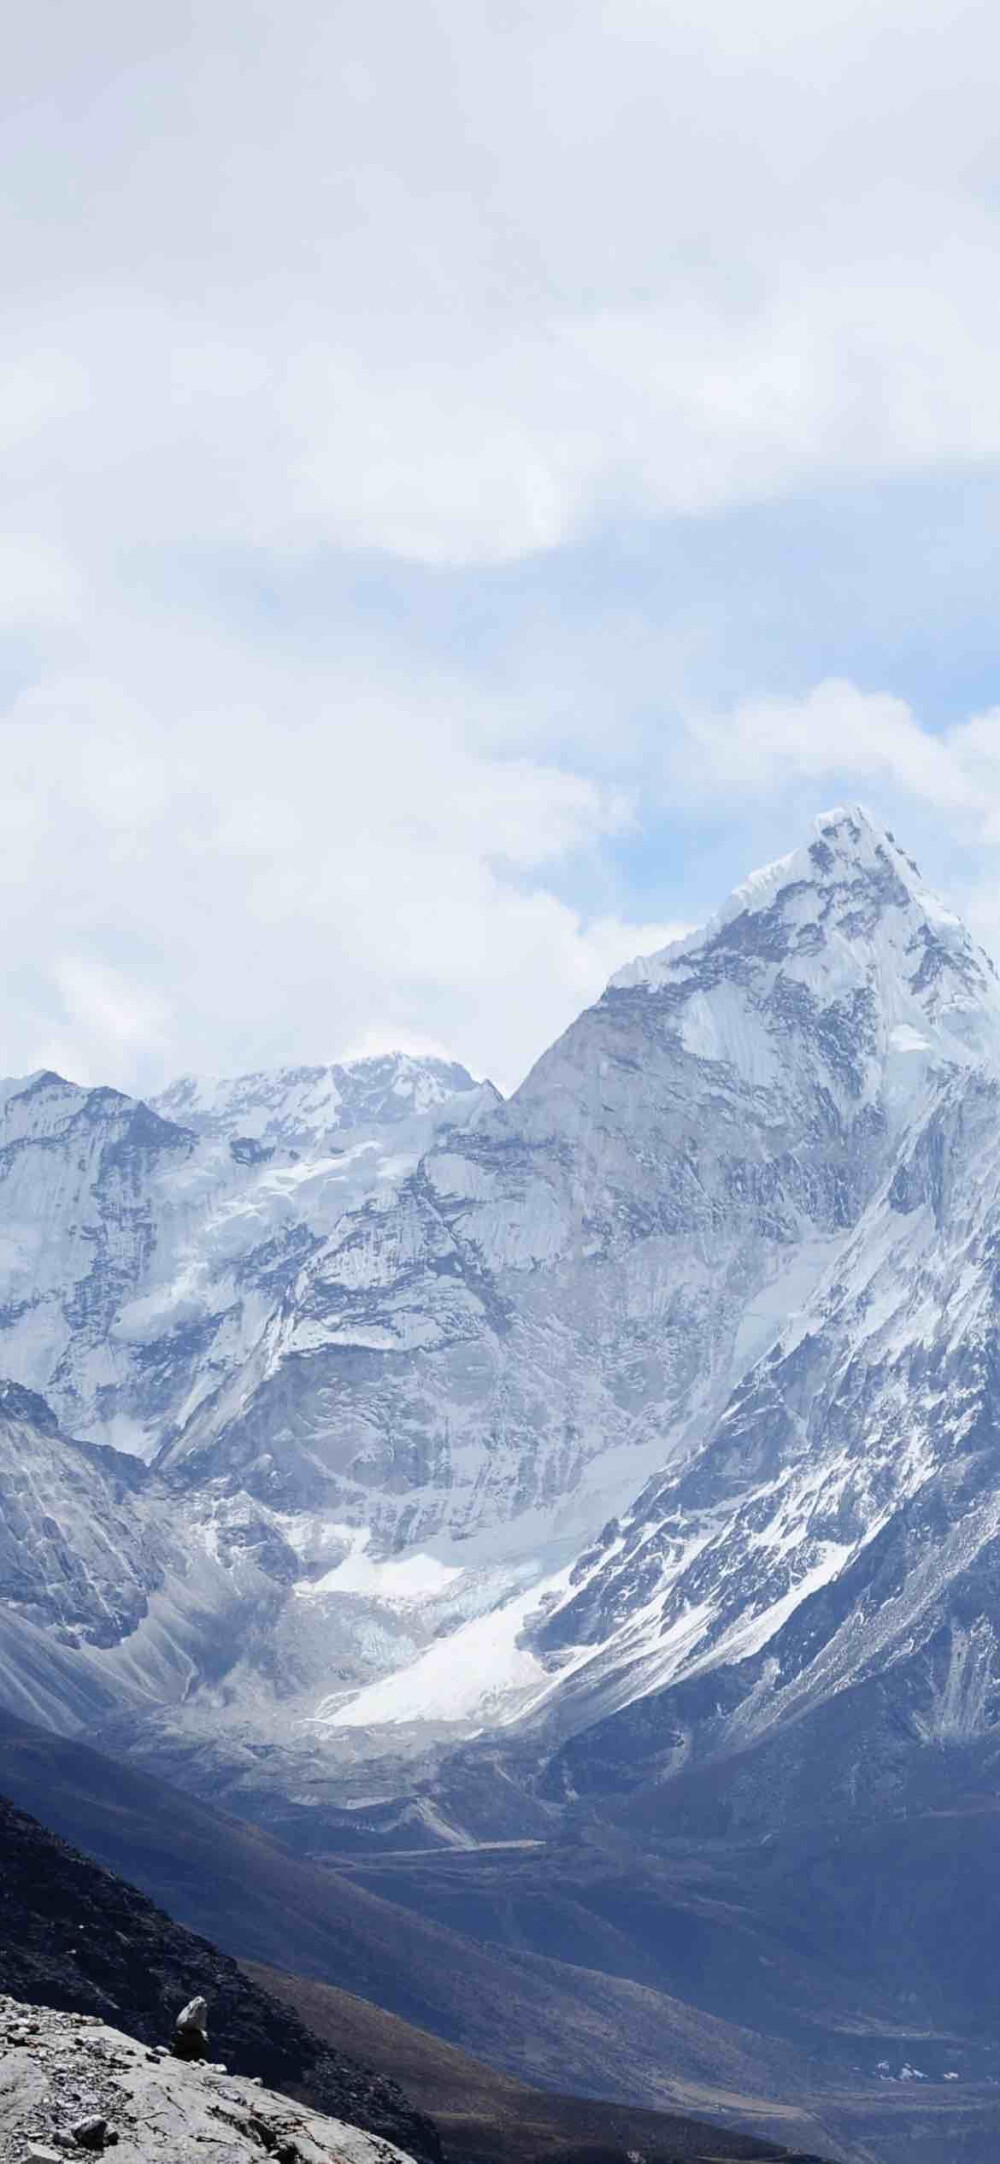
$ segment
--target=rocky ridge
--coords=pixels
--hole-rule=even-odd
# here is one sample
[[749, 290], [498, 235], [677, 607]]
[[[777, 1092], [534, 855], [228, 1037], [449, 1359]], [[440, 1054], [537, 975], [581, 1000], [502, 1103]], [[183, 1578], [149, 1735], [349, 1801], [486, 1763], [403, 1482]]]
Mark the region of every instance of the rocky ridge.
[[405, 2153], [389, 2142], [310, 2109], [220, 2065], [184, 2063], [93, 2017], [24, 2004], [0, 1995], [0, 2164], [63, 2164], [66, 2155], [82, 2157], [110, 2146], [117, 2164], [171, 2164], [194, 2153], [207, 2164], [258, 2164], [268, 2155], [278, 2164], [406, 2164]]
[[86, 1089], [48, 1071], [0, 1085], [0, 1371], [46, 1396], [62, 1426], [72, 1434], [150, 1458], [250, 1351], [281, 1293], [344, 1213], [414, 1167], [438, 1131], [474, 1119], [496, 1102], [497, 1093], [452, 1063], [394, 1055], [330, 1069], [296, 1069], [205, 1085], [185, 1077], [160, 1099], [168, 1114], [107, 1088]]
[[338, 2116], [402, 2146], [421, 2164], [439, 2164], [440, 2144], [434, 2128], [390, 2080], [316, 2040], [295, 2013], [258, 1988], [228, 1955], [175, 1922], [137, 1889], [84, 1856], [0, 1796], [0, 1989], [14, 1998], [124, 2028], [139, 2043], [151, 2049], [169, 2041], [182, 2006], [196, 1994], [208, 2002], [212, 2051], [236, 2074], [260, 2077], [318, 2111]]

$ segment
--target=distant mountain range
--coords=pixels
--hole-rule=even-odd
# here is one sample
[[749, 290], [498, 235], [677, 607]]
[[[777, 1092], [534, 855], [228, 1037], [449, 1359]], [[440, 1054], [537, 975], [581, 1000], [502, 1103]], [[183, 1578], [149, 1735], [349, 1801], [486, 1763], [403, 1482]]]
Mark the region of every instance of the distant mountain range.
[[[0, 1091], [0, 1692], [11, 1713], [92, 1739], [271, 1826], [299, 1845], [398, 1872], [389, 1851], [411, 1850], [423, 1900], [452, 1856], [462, 1929], [481, 1908], [479, 1842], [585, 1839], [635, 1858], [669, 1842], [751, 1844], [754, 1914], [788, 1917], [766, 1845], [844, 1844], [871, 1904], [879, 1828], [938, 1831], [967, 1896], [969, 1859], [955, 1848], [994, 1800], [1000, 1654], [1000, 986], [992, 966], [890, 835], [856, 807], [822, 816], [803, 848], [745, 882], [704, 930], [623, 969], [508, 1100], [449, 1063], [403, 1057], [170, 1087], [152, 1106], [41, 1074]], [[942, 2085], [949, 2038], [976, 2057], [979, 1975], [925, 1960], [935, 1893], [923, 1880], [906, 1890], [899, 2029], [933, 2034]], [[822, 1944], [852, 1971], [869, 1919], [831, 1910], [826, 1884]], [[872, 2030], [890, 2024], [890, 1971], [874, 1955]], [[520, 1884], [531, 1851], [508, 1851], [504, 1883]], [[699, 2003], [740, 2021], [715, 1980]]]

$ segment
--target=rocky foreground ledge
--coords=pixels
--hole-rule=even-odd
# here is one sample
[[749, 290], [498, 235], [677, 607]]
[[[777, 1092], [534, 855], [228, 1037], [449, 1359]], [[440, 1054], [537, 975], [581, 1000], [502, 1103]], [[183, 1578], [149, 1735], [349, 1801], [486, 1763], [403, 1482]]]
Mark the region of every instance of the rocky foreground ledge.
[[270, 2156], [276, 2164], [412, 2164], [396, 2145], [311, 2109], [263, 2086], [257, 2078], [230, 2074], [220, 2064], [178, 2060], [164, 2047], [149, 2046], [91, 2016], [53, 2011], [0, 1996], [0, 2164], [66, 2164], [74, 2155], [83, 2164], [100, 2152], [113, 2164], [257, 2164]]

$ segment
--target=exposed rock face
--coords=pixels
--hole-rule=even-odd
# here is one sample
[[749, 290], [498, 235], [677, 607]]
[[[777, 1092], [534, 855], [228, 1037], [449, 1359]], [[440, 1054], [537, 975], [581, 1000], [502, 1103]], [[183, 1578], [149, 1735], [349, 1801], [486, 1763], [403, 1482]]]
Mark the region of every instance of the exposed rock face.
[[[147, 2047], [169, 2047], [178, 2017], [194, 1997], [210, 2008], [211, 2048], [233, 2073], [257, 2076], [311, 2105], [397, 2142], [422, 2164], [439, 2164], [440, 2144], [432, 2124], [412, 2108], [394, 2083], [317, 2042], [296, 2015], [255, 1986], [230, 1958], [168, 1917], [137, 1890], [84, 1857], [0, 1797], [0, 1988], [19, 2000], [110, 2021]], [[29, 2019], [52, 2022], [56, 2016], [38, 2014]]]
[[48, 1398], [62, 1426], [75, 1435], [149, 1456], [184, 1425], [193, 1410], [251, 1351], [283, 1290], [347, 1209], [414, 1166], [439, 1129], [462, 1124], [496, 1101], [496, 1092], [449, 1063], [394, 1056], [339, 1069], [292, 1070], [225, 1083], [180, 1082], [160, 1100], [172, 1117], [109, 1089], [86, 1090], [48, 1072], [0, 1085], [0, 1369]]
[[146, 1609], [149, 1593], [162, 1584], [169, 1547], [163, 1526], [143, 1508], [144, 1468], [127, 1454], [64, 1439], [45, 1399], [8, 1379], [0, 1382], [0, 1478], [4, 1502], [0, 1523], [0, 1571], [6, 1603], [27, 1619], [55, 1624], [62, 1644], [113, 1645], [135, 1628]]
[[[346, 1210], [404, 1178], [437, 1133], [478, 1118], [498, 1100], [453, 1063], [396, 1056], [209, 1085], [184, 1081], [166, 1095], [192, 1122], [184, 1127], [111, 1091], [83, 1091], [51, 1074], [0, 1086], [0, 1358], [11, 1370], [0, 1396], [0, 1701], [27, 1715], [67, 1727], [122, 1707], [180, 1706], [199, 1682], [215, 1684], [251, 1649], [247, 1693], [270, 1703], [277, 1727], [293, 1690], [326, 1689], [332, 1664], [353, 1675], [380, 1672], [393, 1631], [374, 1638], [363, 1615], [345, 1615], [340, 1649], [323, 1616], [288, 1598], [348, 1552], [342, 1526], [277, 1513], [238, 1482], [217, 1480], [181, 1495], [147, 1474], [142, 1459], [171, 1436], [256, 1345], [286, 1286]], [[402, 1623], [402, 1658], [418, 1648]]]
[[[120, 2030], [92, 2018], [19, 2003], [0, 1996], [0, 2164], [41, 2164], [112, 2145], [116, 2164], [171, 2164], [195, 2154], [207, 2164], [257, 2164], [265, 2154], [282, 2164], [405, 2164], [405, 2153], [387, 2141], [319, 2113], [248, 2078], [205, 2064], [182, 2064], [162, 2050], [151, 2050]], [[81, 2117], [80, 2102], [96, 2106]]]
[[223, 1670], [243, 1643], [252, 1618], [260, 1628], [278, 1609], [301, 1567], [282, 1530], [266, 1508], [239, 1494], [178, 1499], [133, 1456], [64, 1436], [44, 1398], [8, 1380], [0, 1386], [0, 1698], [8, 1709], [67, 1729], [125, 1706], [180, 1701], [198, 1672]]

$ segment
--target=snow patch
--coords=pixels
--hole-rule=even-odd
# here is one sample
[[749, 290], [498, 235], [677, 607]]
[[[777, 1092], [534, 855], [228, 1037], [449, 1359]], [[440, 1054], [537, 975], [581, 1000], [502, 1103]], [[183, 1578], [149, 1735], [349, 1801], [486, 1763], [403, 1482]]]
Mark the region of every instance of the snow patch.
[[358, 1693], [346, 1704], [332, 1696], [317, 1707], [316, 1722], [332, 1729], [356, 1729], [423, 1721], [451, 1724], [473, 1720], [500, 1725], [527, 1693], [550, 1680], [535, 1654], [518, 1643], [528, 1618], [536, 1611], [543, 1597], [565, 1584], [568, 1573], [554, 1584], [536, 1587], [484, 1615], [477, 1616], [428, 1648], [414, 1663]]
[[464, 1574], [459, 1566], [449, 1565], [430, 1554], [419, 1550], [379, 1560], [368, 1553], [371, 1535], [369, 1528], [345, 1529], [350, 1544], [348, 1554], [319, 1579], [299, 1581], [294, 1590], [300, 1599], [315, 1599], [323, 1596], [352, 1594], [368, 1596], [382, 1602], [407, 1604], [436, 1598]]

